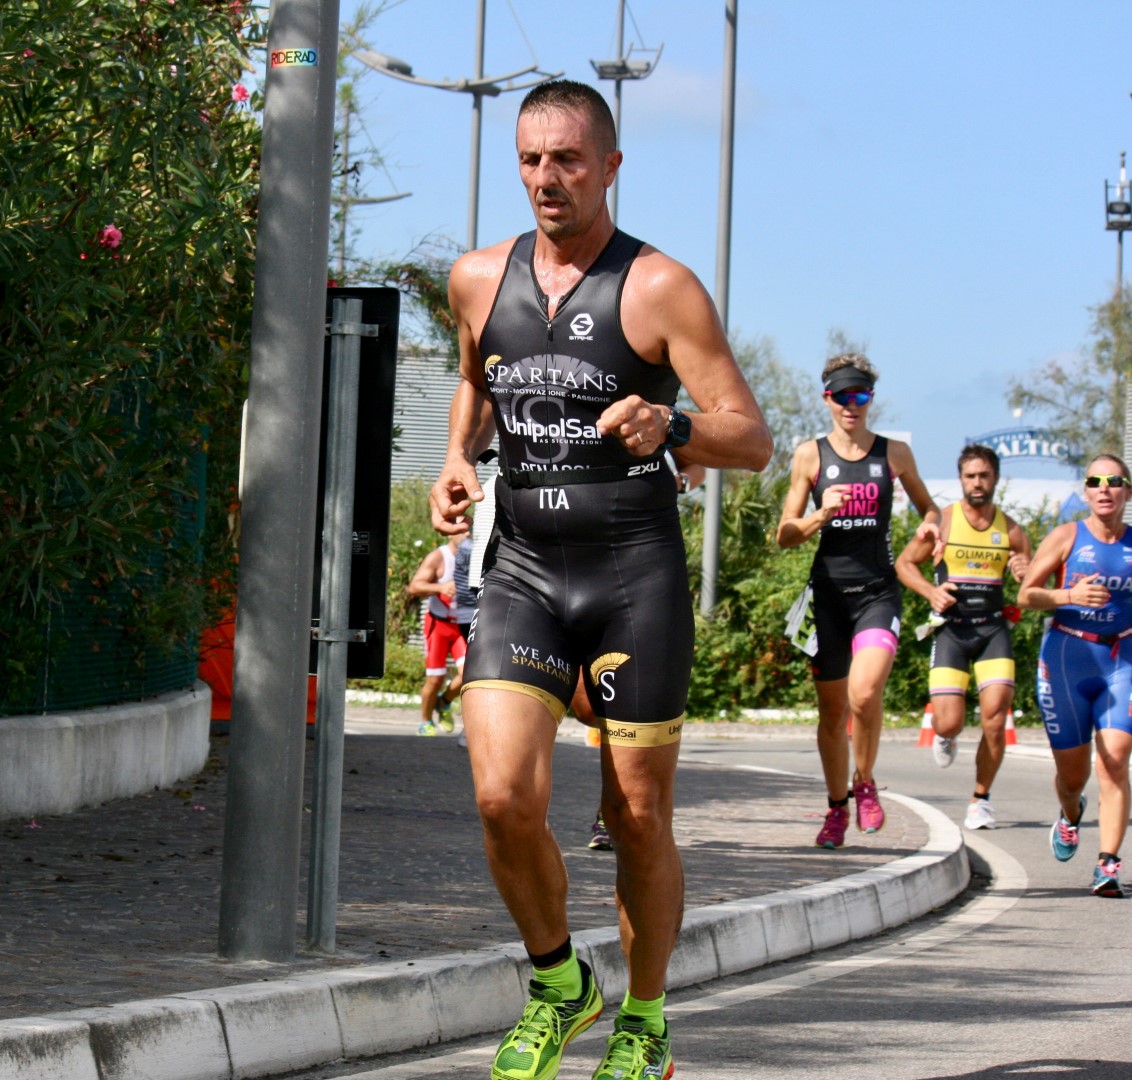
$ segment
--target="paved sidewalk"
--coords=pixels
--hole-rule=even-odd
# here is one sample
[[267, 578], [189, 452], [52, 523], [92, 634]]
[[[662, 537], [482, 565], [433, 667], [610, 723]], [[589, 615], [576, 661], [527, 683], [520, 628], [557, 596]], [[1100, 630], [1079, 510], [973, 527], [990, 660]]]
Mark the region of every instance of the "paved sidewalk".
[[[253, 983], [335, 974], [423, 971], [439, 956], [508, 945], [517, 935], [495, 892], [483, 857], [466, 756], [454, 737], [419, 738], [415, 709], [350, 707], [348, 717], [343, 807], [338, 950], [332, 957], [303, 952], [290, 964], [230, 963], [216, 957], [227, 736], [214, 736], [209, 764], [201, 776], [174, 791], [159, 791], [64, 816], [0, 823], [0, 881], [6, 914], [0, 926], [0, 961], [10, 976], [0, 997], [0, 1022], [233, 987], [236, 997]], [[719, 909], [716, 921], [735, 918], [743, 900], [810, 887], [910, 858], [930, 843], [930, 821], [903, 801], [887, 800], [888, 826], [874, 837], [851, 831], [847, 848], [835, 853], [813, 847], [825, 797], [819, 783], [806, 778], [685, 763], [678, 782], [676, 828], [687, 876], [688, 935], [704, 920], [694, 909]], [[559, 743], [551, 821], [565, 854], [571, 881], [571, 915], [574, 932], [591, 931], [595, 951], [617, 921], [612, 899], [614, 856], [586, 848], [599, 789], [598, 751], [585, 745], [581, 726], [567, 719]], [[726, 737], [730, 725], [688, 725], [686, 741]], [[957, 836], [930, 845], [943, 860], [962, 848]], [[298, 919], [300, 944], [305, 936], [305, 846]], [[4, 1063], [4, 1039], [14, 1029], [0, 1023], [0, 1063]], [[872, 933], [892, 922], [887, 910]]]

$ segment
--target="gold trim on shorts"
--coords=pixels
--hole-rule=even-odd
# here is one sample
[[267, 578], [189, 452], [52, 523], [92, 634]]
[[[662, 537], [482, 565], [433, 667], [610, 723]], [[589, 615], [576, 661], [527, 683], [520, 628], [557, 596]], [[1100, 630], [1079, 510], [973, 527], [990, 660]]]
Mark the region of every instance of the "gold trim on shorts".
[[989, 685], [1015, 685], [1016, 666], [1013, 657], [997, 657], [973, 662], [973, 672], [977, 685], [980, 690]]
[[474, 688], [494, 690], [503, 690], [522, 694], [532, 698], [543, 704], [551, 714], [556, 724], [560, 724], [563, 718], [568, 706], [553, 695], [537, 687], [521, 683], [495, 679], [484, 679], [463, 684], [460, 691], [461, 696], [470, 689]]
[[598, 718], [598, 725], [602, 734], [602, 742], [610, 745], [623, 746], [656, 747], [669, 745], [680, 741], [685, 715], [682, 714], [674, 720], [650, 723], [633, 723]]

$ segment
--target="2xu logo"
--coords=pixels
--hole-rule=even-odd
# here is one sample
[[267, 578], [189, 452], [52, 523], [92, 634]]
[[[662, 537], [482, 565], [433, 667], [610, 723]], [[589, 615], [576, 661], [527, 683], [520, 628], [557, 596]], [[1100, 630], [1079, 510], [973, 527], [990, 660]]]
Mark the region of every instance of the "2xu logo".
[[289, 49], [272, 50], [270, 62], [272, 68], [281, 67], [312, 67], [318, 65], [318, 50], [313, 48]]

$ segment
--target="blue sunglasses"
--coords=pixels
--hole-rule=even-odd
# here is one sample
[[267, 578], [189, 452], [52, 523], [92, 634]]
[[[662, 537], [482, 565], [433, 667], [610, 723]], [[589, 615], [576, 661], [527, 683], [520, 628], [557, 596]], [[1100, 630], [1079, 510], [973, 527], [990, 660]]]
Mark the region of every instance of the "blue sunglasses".
[[834, 392], [826, 391], [825, 396], [832, 399], [837, 405], [844, 406], [851, 404], [860, 407], [867, 405], [874, 397], [873, 390], [865, 391], [840, 391]]

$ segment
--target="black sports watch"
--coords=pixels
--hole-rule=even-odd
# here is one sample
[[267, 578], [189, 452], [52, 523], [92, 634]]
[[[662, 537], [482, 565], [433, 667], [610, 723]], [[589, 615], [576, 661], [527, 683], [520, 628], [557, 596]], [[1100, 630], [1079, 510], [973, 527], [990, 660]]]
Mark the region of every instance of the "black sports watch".
[[669, 411], [667, 435], [664, 445], [664, 449], [669, 449], [681, 447], [688, 443], [691, 436], [692, 425], [689, 417], [674, 406]]

